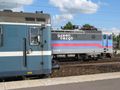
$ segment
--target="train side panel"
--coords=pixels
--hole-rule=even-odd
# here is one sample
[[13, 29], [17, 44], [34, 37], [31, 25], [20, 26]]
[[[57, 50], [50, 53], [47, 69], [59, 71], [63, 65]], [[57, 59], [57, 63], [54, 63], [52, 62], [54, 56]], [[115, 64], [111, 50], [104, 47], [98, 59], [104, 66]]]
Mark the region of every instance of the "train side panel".
[[58, 31], [56, 32], [52, 32], [52, 49], [53, 54], [57, 55], [62, 54], [86, 54], [92, 56], [96, 55], [100, 55], [102, 52], [102, 36], [101, 32], [92, 33], [88, 33], [86, 32], [82, 33], [79, 31], [76, 32], [78, 33], [74, 32], [66, 32], [68, 31], [62, 32]]
[[[2, 42], [0, 49], [0, 77], [12, 76], [21, 75], [27, 75], [44, 74], [50, 74], [51, 72], [51, 57], [50, 36], [50, 28], [49, 26], [47, 27], [43, 30], [41, 30], [39, 34], [40, 34], [41, 41], [39, 45], [37, 45], [36, 42], [33, 44], [36, 44], [36, 45], [30, 45], [30, 31], [32, 27], [37, 30], [40, 30], [39, 26], [36, 27], [36, 26], [12, 25], [1, 25], [2, 29], [2, 35], [1, 44]], [[27, 49], [26, 50], [26, 51], [23, 50]], [[34, 38], [36, 37], [31, 37]]]
[[5, 76], [11, 76], [15, 74], [18, 75], [23, 72], [20, 71], [25, 70], [25, 68], [23, 66], [23, 58], [22, 54], [23, 48], [23, 37], [27, 36], [26, 35], [25, 30], [26, 32], [27, 27], [26, 29], [26, 26], [22, 26], [6, 25], [0, 25], [2, 29], [1, 28], [2, 32], [2, 36], [1, 41], [2, 44], [0, 48], [0, 76], [4, 77]]
[[50, 74], [52, 69], [51, 50], [51, 30], [50, 18], [49, 14], [37, 13], [29, 13], [11, 12], [5, 12], [0, 11], [0, 18], [2, 18], [4, 16], [6, 18], [0, 19], [0, 77], [21, 76], [19, 75], [43, 75]]

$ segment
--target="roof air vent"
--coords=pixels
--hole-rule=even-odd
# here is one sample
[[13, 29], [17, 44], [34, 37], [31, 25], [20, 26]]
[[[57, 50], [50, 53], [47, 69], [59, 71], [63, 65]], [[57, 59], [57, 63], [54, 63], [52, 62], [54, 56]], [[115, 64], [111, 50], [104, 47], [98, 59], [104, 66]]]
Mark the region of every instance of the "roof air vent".
[[36, 14], [43, 13], [43, 11], [36, 11]]

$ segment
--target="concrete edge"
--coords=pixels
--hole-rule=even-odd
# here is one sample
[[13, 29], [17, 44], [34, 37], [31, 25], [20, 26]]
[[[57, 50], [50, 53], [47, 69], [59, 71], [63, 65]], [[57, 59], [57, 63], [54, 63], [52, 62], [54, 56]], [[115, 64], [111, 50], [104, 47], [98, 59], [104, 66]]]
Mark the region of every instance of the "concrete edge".
[[120, 78], [120, 72], [116, 72], [114, 73], [108, 73], [98, 74], [88, 75], [74, 76], [67, 77], [53, 78], [44, 79], [32, 80], [18, 81], [10, 82], [0, 83], [0, 90], [9, 90], [13, 89], [28, 88], [32, 87], [45, 86], [53, 85], [66, 84], [75, 83], [84, 82], [93, 81], [102, 80], [113, 79]]

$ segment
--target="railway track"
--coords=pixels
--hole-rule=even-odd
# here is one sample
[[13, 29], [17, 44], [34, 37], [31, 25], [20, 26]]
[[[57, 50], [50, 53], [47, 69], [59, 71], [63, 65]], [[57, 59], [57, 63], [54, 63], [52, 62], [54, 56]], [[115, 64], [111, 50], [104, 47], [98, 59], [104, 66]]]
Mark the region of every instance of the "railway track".
[[119, 63], [120, 61], [120, 57], [115, 57], [117, 58], [111, 58], [110, 60], [110, 58], [95, 60], [97, 61], [93, 60], [85, 61], [79, 60], [81, 61], [75, 60], [70, 61], [72, 60], [68, 61], [70, 60], [67, 60], [57, 61], [57, 63], [61, 66], [76, 65], [74, 64], [81, 65], [90, 65], [94, 64], [92, 65], [98, 64], [96, 65], [101, 64], [114, 63]]
[[68, 61], [64, 62], [58, 62], [60, 66], [60, 69], [58, 70], [53, 71], [52, 75], [50, 76], [55, 77], [63, 77], [67, 76], [82, 75], [95, 74], [100, 73], [115, 72], [120, 72], [120, 57], [116, 57], [111, 59], [107, 59], [101, 60], [103, 59], [96, 61], [91, 61], [93, 60], [85, 62], [81, 61], [74, 61], [66, 62]]
[[75, 64], [71, 65], [73, 64], [69, 65], [62, 65], [62, 67], [71, 67], [84, 66], [95, 66], [108, 65], [119, 64], [120, 66], [120, 62], [103, 62], [99, 63], [88, 63], [84, 64], [86, 63], [82, 64]]

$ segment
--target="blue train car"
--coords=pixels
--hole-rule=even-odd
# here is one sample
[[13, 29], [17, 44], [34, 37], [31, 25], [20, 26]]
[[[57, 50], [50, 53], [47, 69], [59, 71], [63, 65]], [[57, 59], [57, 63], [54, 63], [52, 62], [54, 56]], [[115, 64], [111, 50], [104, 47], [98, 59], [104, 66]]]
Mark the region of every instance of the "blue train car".
[[21, 76], [19, 75], [33, 75], [46, 74], [50, 74], [51, 72], [52, 65], [51, 62], [51, 33], [50, 29], [51, 27], [50, 20], [50, 16], [51, 15], [38, 12], [34, 13], [15, 12], [10, 11], [6, 10], [8, 11], [0, 11], [0, 77]]

